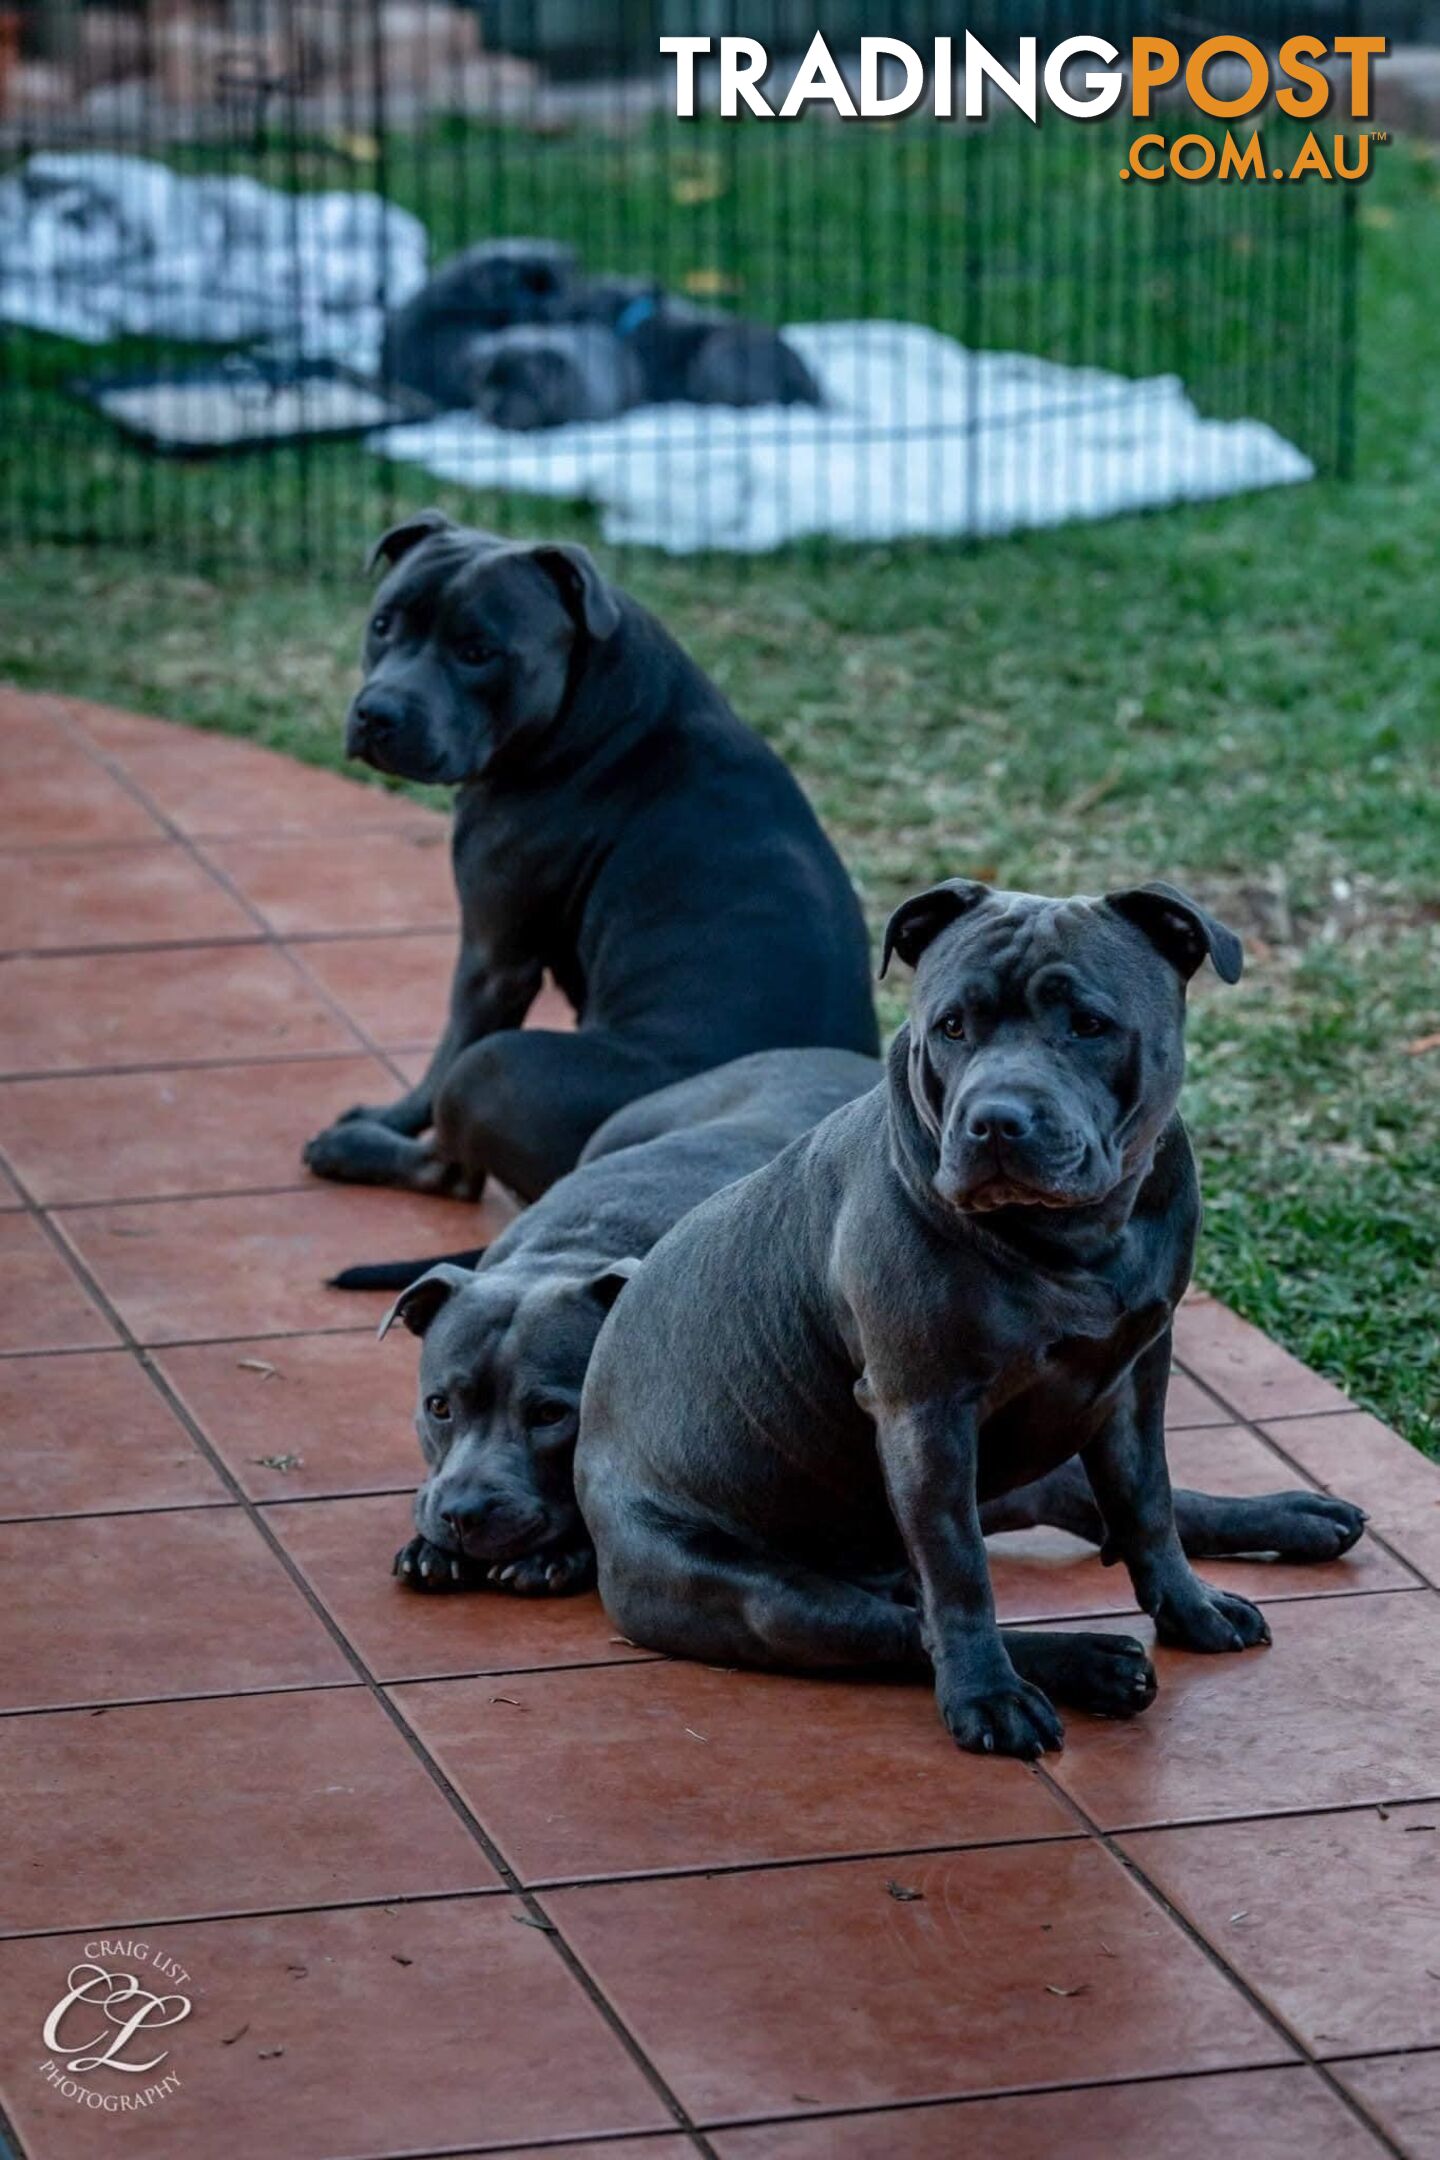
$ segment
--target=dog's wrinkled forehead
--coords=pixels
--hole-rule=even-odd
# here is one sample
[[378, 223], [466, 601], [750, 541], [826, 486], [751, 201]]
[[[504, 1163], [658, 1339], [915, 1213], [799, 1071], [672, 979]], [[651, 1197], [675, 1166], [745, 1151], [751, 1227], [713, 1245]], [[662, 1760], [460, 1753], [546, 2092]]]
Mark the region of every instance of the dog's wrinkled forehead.
[[1046, 968], [1065, 965], [1083, 979], [1116, 988], [1145, 971], [1145, 957], [1128, 934], [1100, 904], [1087, 898], [1053, 898], [1001, 891], [992, 894], [940, 934], [918, 959], [916, 992], [927, 1001], [963, 984], [998, 1005], [1023, 1004], [1027, 985]]

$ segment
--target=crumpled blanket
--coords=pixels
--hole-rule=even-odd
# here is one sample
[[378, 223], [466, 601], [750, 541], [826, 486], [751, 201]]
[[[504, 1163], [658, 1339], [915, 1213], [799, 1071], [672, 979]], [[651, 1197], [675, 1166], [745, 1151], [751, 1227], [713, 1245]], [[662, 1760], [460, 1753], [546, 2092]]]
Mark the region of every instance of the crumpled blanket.
[[853, 321], [789, 326], [783, 334], [813, 369], [825, 406], [735, 410], [679, 405], [641, 407], [614, 419], [525, 434], [506, 433], [465, 412], [385, 430], [368, 439], [382, 453], [463, 485], [590, 501], [598, 506], [605, 538], [683, 553], [706, 549], [759, 553], [812, 534], [873, 543], [913, 536], [980, 536], [1307, 480], [1314, 468], [1299, 450], [1264, 422], [1203, 418], [1175, 375], [1137, 379], [1012, 353], [972, 351], [933, 329], [903, 322]]
[[133, 334], [222, 344], [261, 341], [304, 358], [341, 360], [365, 373], [379, 366], [385, 307], [407, 299], [426, 277], [428, 240], [421, 220], [370, 192], [283, 193], [248, 177], [186, 177], [157, 162], [116, 152], [40, 153], [0, 181], [0, 319], [94, 344]]

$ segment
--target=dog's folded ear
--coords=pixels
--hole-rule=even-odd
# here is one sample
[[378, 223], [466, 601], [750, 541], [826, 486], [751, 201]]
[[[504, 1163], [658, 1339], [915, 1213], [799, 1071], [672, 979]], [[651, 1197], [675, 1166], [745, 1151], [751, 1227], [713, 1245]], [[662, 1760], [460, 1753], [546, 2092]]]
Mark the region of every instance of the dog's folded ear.
[[627, 1257], [614, 1262], [590, 1280], [586, 1287], [589, 1295], [596, 1299], [607, 1312], [612, 1308], [626, 1284], [640, 1269], [642, 1262], [636, 1257]]
[[958, 878], [945, 881], [905, 901], [892, 913], [885, 931], [879, 975], [884, 978], [893, 954], [912, 968], [938, 933], [975, 907], [992, 889], [982, 882]]
[[444, 1263], [432, 1269], [401, 1292], [379, 1326], [377, 1340], [382, 1340], [398, 1318], [413, 1335], [423, 1337], [438, 1313], [455, 1291], [473, 1278], [473, 1271], [450, 1263]]
[[557, 584], [568, 610], [595, 641], [609, 638], [619, 626], [620, 612], [615, 592], [585, 547], [572, 543], [545, 543], [529, 549], [532, 560]]
[[1208, 956], [1223, 982], [1234, 985], [1241, 977], [1244, 953], [1238, 936], [1182, 891], [1164, 882], [1159, 881], [1107, 895], [1104, 903], [1139, 929], [1188, 982]]
[[453, 529], [453, 521], [442, 511], [436, 508], [428, 508], [391, 527], [376, 540], [368, 554], [365, 565], [367, 572], [373, 572], [382, 562], [392, 565], [422, 541], [442, 531]]

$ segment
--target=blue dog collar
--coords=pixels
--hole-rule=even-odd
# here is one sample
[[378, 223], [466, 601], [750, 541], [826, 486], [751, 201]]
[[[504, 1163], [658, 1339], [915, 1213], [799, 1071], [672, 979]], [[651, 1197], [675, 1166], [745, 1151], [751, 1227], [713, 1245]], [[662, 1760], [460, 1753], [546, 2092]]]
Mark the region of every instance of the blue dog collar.
[[614, 334], [622, 339], [631, 334], [657, 313], [657, 299], [653, 293], [638, 295], [627, 304], [614, 324]]

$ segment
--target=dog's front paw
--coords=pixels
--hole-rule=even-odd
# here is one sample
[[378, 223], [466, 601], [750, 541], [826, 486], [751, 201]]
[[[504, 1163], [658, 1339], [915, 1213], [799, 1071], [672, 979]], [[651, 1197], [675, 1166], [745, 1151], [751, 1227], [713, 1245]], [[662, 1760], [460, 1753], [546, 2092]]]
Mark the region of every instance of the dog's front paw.
[[1169, 1646], [1202, 1653], [1235, 1651], [1270, 1643], [1270, 1630], [1262, 1612], [1246, 1598], [1219, 1590], [1192, 1576], [1188, 1586], [1162, 1597], [1153, 1614], [1158, 1641]]
[[936, 1693], [942, 1719], [957, 1745], [970, 1752], [1004, 1755], [1032, 1760], [1048, 1751], [1058, 1751], [1063, 1745], [1063, 1725], [1045, 1694], [1017, 1677], [980, 1690], [939, 1687]]
[[593, 1587], [596, 1579], [594, 1548], [586, 1545], [568, 1550], [553, 1550], [525, 1555], [512, 1562], [498, 1564], [487, 1571], [486, 1580], [493, 1587], [512, 1595], [536, 1597], [570, 1595]]
[[392, 1572], [400, 1581], [413, 1590], [432, 1593], [450, 1592], [477, 1587], [482, 1579], [462, 1554], [447, 1551], [418, 1534], [396, 1552]]

